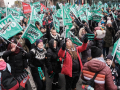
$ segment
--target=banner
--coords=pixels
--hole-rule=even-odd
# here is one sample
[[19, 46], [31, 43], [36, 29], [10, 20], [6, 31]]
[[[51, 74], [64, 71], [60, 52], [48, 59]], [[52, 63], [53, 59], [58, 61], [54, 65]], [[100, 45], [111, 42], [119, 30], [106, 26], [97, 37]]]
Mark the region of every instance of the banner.
[[26, 14], [27, 13], [31, 13], [31, 6], [30, 5], [23, 2], [22, 3], [23, 9], [23, 13]]
[[37, 12], [39, 12], [41, 7], [40, 2], [37, 2], [33, 3], [33, 5], [34, 9], [35, 8]]
[[5, 14], [6, 12], [6, 8], [2, 7], [0, 7], [0, 12], [1, 14]]
[[87, 20], [92, 20], [92, 15], [88, 9], [86, 9], [86, 14]]
[[66, 38], [68, 34], [68, 33], [72, 27], [74, 25], [67, 25], [66, 28]]
[[112, 14], [115, 21], [115, 17], [116, 19], [117, 17], [112, 11]]
[[7, 15], [11, 14], [17, 21], [18, 22], [20, 22], [20, 12], [17, 11], [11, 8], [7, 8]]
[[35, 7], [32, 7], [32, 11], [30, 19], [32, 25], [35, 26], [35, 22], [38, 21], [42, 27], [43, 22], [42, 22], [44, 15], [45, 14], [39, 14], [35, 11], [37, 10], [33, 8]]
[[56, 13], [55, 14], [56, 17], [62, 18], [62, 13], [61, 15], [62, 11], [61, 9], [58, 9]]
[[118, 39], [114, 44], [114, 46], [112, 51], [112, 55], [113, 57], [115, 53], [115, 58], [118, 62], [120, 65], [120, 39]]
[[46, 6], [41, 3], [41, 11], [43, 11], [43, 9], [49, 10]]
[[72, 20], [69, 14], [71, 12], [69, 10], [64, 8], [64, 7], [63, 5], [62, 12], [63, 24], [64, 26], [68, 25], [72, 25]]
[[85, 20], [87, 23], [87, 18], [85, 14], [82, 9], [79, 11], [79, 16], [82, 22], [82, 20]]
[[0, 32], [0, 36], [1, 36], [6, 39], [6, 40], [15, 35], [24, 29], [19, 25], [19, 24], [14, 18], [11, 14], [1, 20], [0, 21], [0, 31], [9, 21], [12, 22], [8, 28], [1, 33]]
[[92, 20], [98, 22], [100, 22], [102, 17], [103, 17], [103, 15], [95, 11], [93, 12], [92, 13]]
[[75, 3], [74, 5], [70, 7], [71, 13], [72, 11], [74, 15], [78, 18], [79, 17], [77, 7], [76, 9]]
[[31, 43], [32, 44], [38, 39], [40, 39], [43, 35], [41, 31], [35, 26], [34, 26], [31, 24], [30, 23], [23, 35], [22, 38], [24, 38], [28, 39]]
[[70, 38], [73, 43], [79, 46], [83, 45], [82, 44], [82, 43], [70, 30], [67, 34], [67, 37]]
[[53, 15], [52, 14], [53, 19], [53, 23], [56, 31], [59, 33], [60, 29], [60, 23], [58, 19]]

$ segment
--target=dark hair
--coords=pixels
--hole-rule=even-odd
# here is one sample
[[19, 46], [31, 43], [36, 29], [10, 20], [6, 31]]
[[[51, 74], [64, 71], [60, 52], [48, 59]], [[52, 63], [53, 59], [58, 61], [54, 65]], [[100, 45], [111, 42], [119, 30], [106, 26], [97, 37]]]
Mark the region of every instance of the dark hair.
[[36, 20], [35, 25], [37, 27], [36, 25], [40, 25], [41, 24], [37, 21]]
[[26, 22], [24, 22], [25, 17], [24, 19], [23, 17], [22, 23], [26, 24], [24, 25], [27, 26]]
[[3, 17], [5, 16], [1, 16], [1, 19], [5, 18]]

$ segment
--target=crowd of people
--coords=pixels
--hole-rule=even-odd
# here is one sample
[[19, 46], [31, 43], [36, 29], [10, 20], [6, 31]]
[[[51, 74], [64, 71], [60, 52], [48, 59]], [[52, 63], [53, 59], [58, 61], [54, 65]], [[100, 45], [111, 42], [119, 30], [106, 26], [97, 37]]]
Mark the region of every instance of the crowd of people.
[[[52, 14], [54, 14], [51, 9], [46, 12], [40, 12], [38, 13], [43, 13], [45, 14], [43, 20], [43, 25], [42, 27], [38, 21], [35, 22], [35, 26], [43, 33], [43, 36], [39, 39], [37, 39], [35, 43], [31, 44], [29, 40], [21, 37], [25, 30], [27, 26], [30, 14], [27, 15], [27, 18], [23, 18], [23, 20], [21, 20], [20, 25], [23, 27], [23, 31], [10, 38], [11, 43], [6, 40], [2, 38], [0, 38], [0, 51], [4, 52], [2, 56], [2, 61], [0, 58], [0, 63], [7, 62], [6, 63], [11, 66], [9, 66], [12, 75], [16, 78], [21, 74], [23, 73], [25, 68], [26, 70], [29, 65], [32, 75], [33, 79], [37, 87], [37, 90], [46, 90], [46, 84], [45, 79], [41, 78], [38, 70], [39, 66], [41, 68], [44, 75], [45, 76], [46, 75], [45, 70], [46, 68], [48, 74], [50, 78], [53, 78], [52, 85], [52, 90], [56, 90], [61, 88], [63, 86], [60, 86], [58, 81], [59, 77], [59, 73], [64, 74], [66, 83], [66, 90], [76, 90], [76, 85], [79, 79], [80, 78], [81, 78], [86, 81], [92, 79], [94, 75], [94, 74], [98, 72], [98, 74], [95, 80], [94, 90], [120, 90], [120, 66], [118, 62], [114, 59], [109, 50], [119, 38], [120, 36], [119, 32], [120, 28], [120, 10], [112, 9], [109, 7], [105, 13], [103, 9], [102, 12], [103, 16], [104, 15], [99, 23], [94, 21], [90, 20], [87, 22], [84, 20], [81, 21], [80, 18], [76, 18], [73, 14], [71, 15], [72, 19], [73, 26], [71, 29], [75, 36], [79, 38], [79, 40], [83, 43], [82, 46], [75, 45], [70, 38], [65, 38], [61, 35], [64, 33], [63, 26], [60, 26], [60, 32], [58, 33], [55, 29], [53, 25], [53, 21]], [[88, 40], [87, 34], [89, 33], [90, 34], [94, 34], [95, 36], [94, 40]], [[114, 19], [112, 13], [113, 11], [116, 16], [117, 14], [117, 18]], [[0, 68], [2, 68], [2, 65], [0, 64]], [[16, 43], [17, 45], [19, 47], [16, 47]]]

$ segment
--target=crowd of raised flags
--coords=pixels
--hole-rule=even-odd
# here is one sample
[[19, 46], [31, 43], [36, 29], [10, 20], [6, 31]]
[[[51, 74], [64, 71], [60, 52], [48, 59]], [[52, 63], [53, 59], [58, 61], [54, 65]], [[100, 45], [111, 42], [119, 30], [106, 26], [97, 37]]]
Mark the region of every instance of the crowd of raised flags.
[[[53, 25], [55, 29], [59, 34], [61, 25], [59, 25], [62, 24], [64, 36], [64, 40], [67, 37], [69, 37], [73, 43], [81, 47], [82, 43], [77, 36], [74, 35], [72, 31], [70, 31], [73, 26], [73, 23], [74, 19], [77, 19], [79, 23], [82, 23], [83, 20], [87, 22], [89, 25], [89, 20], [94, 21], [98, 23], [102, 20], [104, 16], [103, 13], [104, 12], [108, 14], [107, 8], [109, 8], [109, 6], [107, 3], [103, 4], [100, 0], [96, 5], [95, 3], [91, 5], [87, 4], [79, 5], [76, 4], [72, 5], [68, 3], [64, 4], [57, 4], [58, 6], [50, 8], [46, 7], [46, 6], [39, 2], [31, 3], [29, 4], [22, 2], [22, 7], [20, 8], [10, 8], [8, 7], [0, 8], [0, 17], [4, 16], [4, 18], [0, 18], [0, 37], [5, 39], [5, 40], [9, 41], [9, 39], [23, 30], [23, 27], [19, 24], [21, 21], [21, 17], [27, 18], [26, 14], [29, 14], [28, 22], [26, 27], [21, 37], [21, 38], [25, 38], [29, 40], [31, 44], [35, 43], [36, 40], [41, 38], [43, 35], [43, 33], [37, 28], [35, 24], [37, 20], [40, 24], [40, 26], [43, 26], [43, 19], [45, 15], [46, 14], [40, 12], [46, 12], [51, 11], [53, 12], [51, 16], [52, 16], [53, 21]], [[112, 55], [114, 56], [120, 65], [120, 38], [114, 45]], [[111, 4], [111, 9], [116, 8], [116, 10], [118, 10], [120, 9], [117, 4]], [[89, 40], [93, 40], [95, 35], [93, 34], [87, 34], [89, 39]], [[115, 22], [117, 15], [113, 14], [115, 13], [111, 11], [113, 17]], [[62, 23], [59, 21], [62, 20]]]
[[[1, 34], [0, 35], [2, 37], [7, 40], [11, 37], [15, 35], [21, 31], [22, 31], [23, 28], [19, 25], [20, 19], [21, 16], [26, 18], [26, 16], [25, 14], [29, 13], [30, 15], [27, 28], [24, 33], [22, 37], [22, 38], [26, 38], [30, 40], [31, 43], [33, 43], [39, 38], [42, 36], [41, 32], [38, 33], [40, 33], [38, 37], [32, 39], [35, 39], [31, 41], [30, 37], [31, 38], [32, 38], [31, 35], [25, 33], [29, 30], [29, 29], [31, 26], [36, 29], [36, 31], [33, 30], [35, 29], [30, 29], [34, 31], [33, 32], [37, 32], [37, 30], [35, 27], [35, 22], [38, 21], [42, 27], [43, 23], [42, 19], [43, 21], [44, 14], [39, 14], [38, 12], [44, 11], [48, 11], [49, 9], [41, 3], [38, 2], [27, 4], [23, 2], [22, 1], [22, 6], [24, 7], [18, 8], [10, 8], [6, 7], [4, 8], [0, 8], [0, 16], [5, 15], [7, 16], [5, 18], [0, 20], [0, 29], [1, 29], [10, 21], [12, 22], [10, 26]], [[58, 4], [59, 6], [59, 8], [54, 8], [53, 6], [52, 11], [54, 12], [52, 16], [53, 20], [53, 23], [54, 27], [59, 34], [60, 28], [60, 23], [59, 18], [61, 18], [63, 22], [63, 27], [66, 36], [67, 38], [68, 32], [71, 33], [73, 32], [69, 32], [69, 31], [73, 25], [72, 22], [71, 14], [75, 16], [76, 19], [80, 18], [79, 22], [82, 22], [80, 21], [85, 20], [87, 23], [90, 20], [98, 22], [100, 22], [103, 16], [102, 12], [105, 11], [103, 12], [109, 13], [105, 10], [108, 8], [108, 4], [107, 3], [103, 4], [100, 0], [96, 5], [95, 3], [90, 6], [88, 3], [83, 5], [79, 6], [75, 4], [73, 5], [68, 4], [70, 3], [62, 4]], [[119, 9], [118, 5], [114, 4], [116, 5], [111, 4], [111, 9], [113, 9], [115, 7], [117, 11]], [[112, 11], [112, 14], [115, 21], [116, 16]], [[79, 39], [78, 41], [80, 42]], [[103, 9], [104, 7], [104, 11]], [[27, 36], [28, 35], [30, 36]]]

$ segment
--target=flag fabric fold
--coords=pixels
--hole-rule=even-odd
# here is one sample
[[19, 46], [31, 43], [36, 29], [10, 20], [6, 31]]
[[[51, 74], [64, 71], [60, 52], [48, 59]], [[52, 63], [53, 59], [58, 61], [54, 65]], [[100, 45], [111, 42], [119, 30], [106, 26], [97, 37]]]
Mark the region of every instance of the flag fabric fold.
[[23, 2], [22, 3], [23, 9], [23, 13], [26, 14], [27, 13], [31, 13], [31, 6], [30, 5]]
[[26, 29], [23, 35], [22, 34], [22, 38], [24, 38], [28, 39], [31, 43], [32, 44], [38, 39], [40, 39], [43, 35], [41, 31], [35, 26], [34, 26], [31, 24], [29, 24], [29, 25]]
[[11, 14], [9, 15], [3, 19], [1, 20], [0, 21], [0, 31], [1, 31], [3, 27], [7, 24], [9, 23], [7, 22], [12, 22], [8, 28], [1, 32], [3, 33], [0, 33], [0, 36], [6, 39], [7, 40], [11, 37], [17, 34], [18, 33], [23, 30], [23, 29], [12, 15]]

